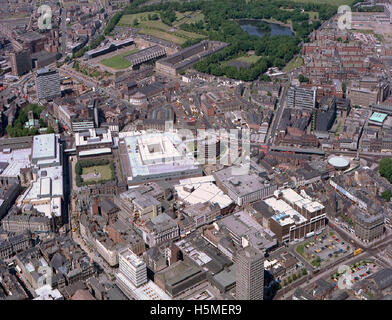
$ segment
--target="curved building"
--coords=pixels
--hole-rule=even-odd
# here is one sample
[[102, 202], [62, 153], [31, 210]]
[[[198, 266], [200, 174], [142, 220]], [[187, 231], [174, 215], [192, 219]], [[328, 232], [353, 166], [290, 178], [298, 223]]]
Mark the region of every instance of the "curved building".
[[337, 156], [332, 156], [327, 162], [337, 170], [343, 170], [347, 169], [350, 165], [350, 162], [346, 158]]

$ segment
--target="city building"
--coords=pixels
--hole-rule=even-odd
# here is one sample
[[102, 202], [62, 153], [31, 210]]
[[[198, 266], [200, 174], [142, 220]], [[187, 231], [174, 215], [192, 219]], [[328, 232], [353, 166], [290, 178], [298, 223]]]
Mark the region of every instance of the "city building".
[[195, 63], [200, 60], [204, 58], [225, 48], [228, 44], [223, 42], [204, 40], [196, 44], [191, 46], [183, 49], [178, 52], [156, 62], [156, 68], [158, 72], [166, 73], [171, 75], [175, 75], [181, 70], [188, 68]]
[[330, 130], [334, 123], [336, 118], [336, 100], [333, 96], [329, 97], [323, 97], [323, 98], [319, 105], [318, 109], [314, 111], [312, 119], [312, 124], [313, 130], [321, 132], [325, 132]]
[[134, 42], [133, 38], [128, 38], [123, 40], [115, 41], [109, 43], [104, 46], [100, 46], [97, 48], [87, 51], [83, 56], [87, 59], [92, 59], [100, 56], [117, 50], [131, 45], [135, 43]]
[[287, 98], [287, 107], [289, 108], [306, 109], [311, 109], [315, 108], [316, 104], [316, 94], [317, 90], [315, 89], [311, 89], [299, 87], [293, 87], [293, 86], [289, 88]]
[[263, 300], [264, 292], [264, 255], [261, 251], [250, 246], [238, 251], [236, 259], [236, 300]]
[[119, 254], [119, 272], [127, 278], [134, 286], [139, 287], [147, 282], [147, 268], [145, 263], [142, 259], [137, 256], [128, 248], [124, 248], [123, 250], [119, 251], [118, 256]]
[[41, 100], [52, 100], [57, 97], [61, 96], [60, 79], [58, 70], [51, 70], [47, 67], [41, 69], [37, 70], [35, 79], [37, 96]]
[[107, 129], [99, 128], [94, 128], [87, 131], [80, 131], [75, 133], [75, 144], [77, 155], [80, 157], [84, 157], [101, 155], [110, 154], [112, 151], [113, 143], [111, 131]]
[[31, 159], [33, 176], [28, 188], [24, 192], [17, 200], [17, 205], [22, 208], [31, 205], [40, 212], [44, 213], [46, 217], [50, 218], [55, 217], [59, 223], [62, 215], [62, 205], [64, 197], [63, 170], [63, 149], [59, 134], [43, 134], [34, 136]]
[[206, 272], [193, 261], [190, 258], [186, 257], [184, 259], [176, 262], [172, 264], [168, 267], [161, 271], [156, 273], [154, 278], [154, 282], [171, 297], [173, 298], [205, 281], [206, 281]]
[[278, 190], [274, 193], [274, 197], [263, 200], [275, 213], [269, 220], [269, 225], [271, 230], [277, 237], [280, 242], [290, 242], [296, 239], [301, 239], [312, 235], [324, 229], [326, 224], [326, 218], [325, 207], [320, 203], [301, 196], [292, 189], [286, 189], [282, 190]]
[[149, 61], [152, 61], [163, 57], [166, 56], [166, 52], [164, 48], [158, 45], [157, 45], [143, 49], [139, 51], [126, 56], [124, 56], [124, 59], [128, 60], [133, 68], [135, 69], [140, 66], [140, 65]]
[[24, 230], [22, 233], [9, 237], [5, 240], [0, 240], [0, 259], [8, 259], [10, 258], [19, 252], [23, 251], [32, 247], [33, 244], [31, 234], [28, 230]]
[[232, 173], [233, 167], [229, 167], [212, 173], [215, 178], [218, 186], [225, 192], [226, 192], [235, 203], [240, 206], [252, 202], [270, 197], [278, 187], [274, 182], [271, 182], [261, 177], [254, 173], [239, 175], [233, 175]]
[[355, 235], [361, 240], [366, 242], [370, 242], [381, 237], [384, 232], [385, 219], [382, 214], [371, 215], [364, 212], [358, 209], [354, 213], [354, 225]]
[[20, 51], [22, 52], [18, 52], [12, 53], [10, 55], [10, 62], [11, 64], [12, 74], [16, 76], [20, 76], [32, 70], [32, 61], [30, 53], [27, 51]]
[[152, 133], [140, 135], [128, 136], [124, 137], [119, 143], [119, 149], [128, 156], [120, 157], [123, 170], [127, 176], [127, 181], [129, 185], [139, 184], [143, 182], [161, 180], [168, 180], [181, 178], [189, 176], [200, 176], [202, 171], [200, 167], [193, 158], [186, 154], [186, 147], [181, 139], [177, 134], [170, 132]]
[[150, 219], [144, 220], [140, 220], [140, 219], [135, 222], [135, 227], [139, 232], [146, 244], [150, 247], [155, 246], [168, 241], [179, 238], [179, 227], [175, 221], [169, 216], [165, 213], [162, 213], [157, 216]]
[[229, 235], [235, 245], [240, 248], [248, 246], [248, 245], [260, 250], [267, 251], [276, 247], [277, 245], [277, 239], [274, 233], [268, 229], [263, 227], [256, 221], [245, 211], [238, 211], [238, 212], [223, 218], [214, 223], [216, 230]]

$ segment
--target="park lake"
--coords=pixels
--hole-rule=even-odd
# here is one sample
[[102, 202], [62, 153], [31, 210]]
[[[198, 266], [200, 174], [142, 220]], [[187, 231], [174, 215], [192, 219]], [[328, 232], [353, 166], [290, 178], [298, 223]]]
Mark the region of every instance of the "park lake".
[[[258, 20], [239, 20], [238, 22], [240, 25], [243, 31], [245, 31], [249, 34], [251, 35], [255, 35], [259, 37], [262, 37], [265, 33], [265, 31], [261, 30], [260, 29], [257, 25]], [[275, 23], [272, 23], [268, 22], [271, 31], [270, 34], [272, 36], [284, 35], [293, 36], [293, 33], [290, 27], [283, 25]]]

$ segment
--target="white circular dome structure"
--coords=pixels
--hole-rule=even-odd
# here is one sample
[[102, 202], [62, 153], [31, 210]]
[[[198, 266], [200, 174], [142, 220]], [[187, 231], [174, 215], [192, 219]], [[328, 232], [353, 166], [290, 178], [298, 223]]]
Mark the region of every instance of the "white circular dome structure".
[[348, 168], [350, 164], [349, 160], [346, 159], [346, 158], [338, 156], [332, 156], [328, 161], [328, 163], [336, 169], [339, 170], [344, 170]]

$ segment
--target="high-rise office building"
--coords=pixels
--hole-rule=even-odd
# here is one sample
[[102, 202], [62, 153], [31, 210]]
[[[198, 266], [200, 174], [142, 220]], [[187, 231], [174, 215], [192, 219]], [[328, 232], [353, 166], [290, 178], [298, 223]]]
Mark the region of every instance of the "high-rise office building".
[[264, 255], [261, 251], [250, 246], [247, 247], [238, 252], [236, 262], [236, 300], [263, 300], [264, 286]]
[[12, 72], [12, 74], [16, 76], [20, 76], [32, 70], [32, 59], [30, 53], [27, 51], [22, 51], [18, 52], [12, 53], [10, 55], [10, 60]]
[[287, 106], [288, 108], [311, 109], [315, 108], [316, 102], [316, 89], [311, 89], [299, 87], [295, 87], [293, 86], [288, 89]]
[[36, 88], [38, 99], [43, 99], [50, 100], [61, 95], [60, 81], [59, 72], [56, 70], [51, 70], [46, 67], [41, 69], [37, 70], [36, 77]]
[[120, 250], [118, 254], [119, 254], [119, 272], [124, 276], [136, 287], [140, 286], [147, 282], [147, 268], [145, 262], [142, 260], [128, 248], [123, 248], [125, 249]]

